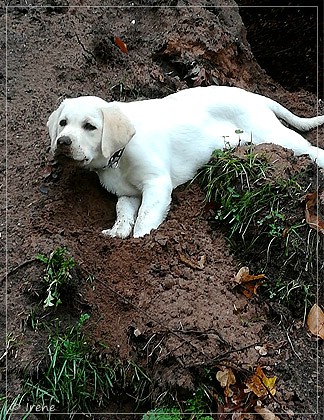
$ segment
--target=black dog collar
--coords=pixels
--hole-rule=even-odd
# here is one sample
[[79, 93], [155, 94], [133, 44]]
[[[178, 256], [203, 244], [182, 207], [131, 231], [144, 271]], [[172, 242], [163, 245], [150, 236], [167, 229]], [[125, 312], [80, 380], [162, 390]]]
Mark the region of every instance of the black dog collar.
[[123, 153], [125, 148], [122, 148], [113, 154], [110, 158], [107, 164], [103, 169], [108, 168], [106, 167], [115, 169], [118, 167], [119, 161]]

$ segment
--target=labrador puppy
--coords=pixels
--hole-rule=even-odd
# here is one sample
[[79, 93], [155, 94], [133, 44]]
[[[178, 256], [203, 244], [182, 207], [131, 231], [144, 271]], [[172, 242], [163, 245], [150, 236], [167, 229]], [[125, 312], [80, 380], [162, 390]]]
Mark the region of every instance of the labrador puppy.
[[296, 155], [307, 154], [324, 169], [324, 151], [312, 145], [299, 134], [281, 123], [280, 118], [299, 131], [307, 131], [324, 123], [324, 116], [309, 118], [300, 118], [276, 102], [266, 97], [248, 92], [240, 88], [221, 86], [208, 86], [183, 90], [161, 99], [144, 100], [127, 103], [115, 102], [107, 102], [97, 97], [87, 96], [64, 100], [58, 108], [50, 116], [47, 124], [51, 141], [51, 151], [55, 157], [62, 155], [72, 159], [84, 167], [96, 171], [103, 186], [118, 197], [116, 221], [112, 228], [101, 231], [105, 236], [126, 238], [131, 235], [141, 237], [155, 229], [162, 223], [168, 213], [173, 189], [191, 179], [202, 166], [208, 162], [214, 149], [223, 149], [226, 145], [234, 146], [252, 141], [256, 144], [270, 142], [293, 150]]

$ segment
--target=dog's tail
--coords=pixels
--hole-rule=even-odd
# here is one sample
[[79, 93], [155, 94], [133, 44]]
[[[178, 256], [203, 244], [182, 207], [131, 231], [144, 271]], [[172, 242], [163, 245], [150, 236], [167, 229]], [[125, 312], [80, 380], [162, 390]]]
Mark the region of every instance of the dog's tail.
[[317, 127], [324, 124], [324, 116], [318, 116], [309, 118], [305, 118], [299, 117], [291, 112], [287, 109], [278, 103], [268, 98], [268, 105], [270, 109], [274, 112], [277, 117], [283, 120], [296, 129], [302, 131], [307, 131]]

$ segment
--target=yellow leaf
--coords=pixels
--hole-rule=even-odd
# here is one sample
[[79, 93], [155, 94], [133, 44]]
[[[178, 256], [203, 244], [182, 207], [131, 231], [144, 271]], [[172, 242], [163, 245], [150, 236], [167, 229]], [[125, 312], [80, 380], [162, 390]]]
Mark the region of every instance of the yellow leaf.
[[262, 370], [262, 369], [259, 365], [256, 369], [256, 373], [247, 380], [246, 384], [248, 388], [248, 391], [251, 391], [260, 398], [264, 397], [270, 394], [275, 395], [276, 390], [274, 389], [274, 385], [276, 381], [277, 378], [275, 376], [270, 378], [267, 377]]
[[324, 313], [322, 309], [316, 304], [314, 304], [309, 313], [307, 319], [307, 324], [309, 329], [312, 334], [321, 338], [322, 339], [324, 339]]

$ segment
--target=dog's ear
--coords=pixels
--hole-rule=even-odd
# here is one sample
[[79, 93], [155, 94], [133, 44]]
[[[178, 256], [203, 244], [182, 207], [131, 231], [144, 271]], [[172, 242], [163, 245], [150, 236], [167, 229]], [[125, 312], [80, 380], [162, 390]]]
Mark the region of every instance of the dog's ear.
[[110, 159], [113, 155], [115, 153], [126, 146], [135, 134], [135, 129], [130, 121], [125, 114], [123, 114], [117, 106], [112, 106], [110, 107], [101, 109], [103, 118], [102, 140], [101, 144], [103, 156], [107, 159]]
[[47, 122], [47, 126], [52, 144], [55, 140], [57, 136], [58, 125], [58, 121], [61, 113], [62, 107], [63, 102], [59, 107], [59, 108], [52, 112], [52, 113], [49, 117]]

